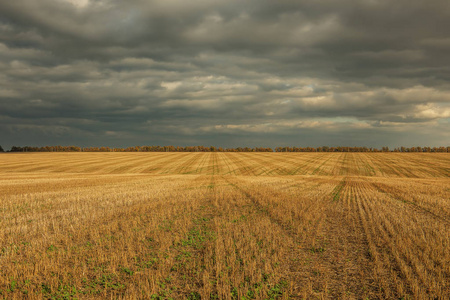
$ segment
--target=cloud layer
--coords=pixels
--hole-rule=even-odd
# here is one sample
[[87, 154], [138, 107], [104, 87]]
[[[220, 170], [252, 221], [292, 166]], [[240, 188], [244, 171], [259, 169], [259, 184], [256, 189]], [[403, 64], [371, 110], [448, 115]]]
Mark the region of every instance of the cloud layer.
[[4, 146], [58, 144], [125, 146], [137, 144], [173, 144], [177, 145], [212, 144], [219, 146], [260, 146], [293, 145], [301, 146], [344, 145], [378, 146], [449, 145], [450, 139], [450, 3], [446, 1], [329, 0], [307, 1], [167, 0], [146, 1], [142, 0], [18, 0], [0, 2], [0, 142]]

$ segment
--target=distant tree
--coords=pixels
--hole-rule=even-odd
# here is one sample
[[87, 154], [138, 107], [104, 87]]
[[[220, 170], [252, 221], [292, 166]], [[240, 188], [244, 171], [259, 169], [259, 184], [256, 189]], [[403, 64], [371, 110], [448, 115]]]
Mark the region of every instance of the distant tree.
[[0, 152], [4, 152], [4, 150], [0, 144]]

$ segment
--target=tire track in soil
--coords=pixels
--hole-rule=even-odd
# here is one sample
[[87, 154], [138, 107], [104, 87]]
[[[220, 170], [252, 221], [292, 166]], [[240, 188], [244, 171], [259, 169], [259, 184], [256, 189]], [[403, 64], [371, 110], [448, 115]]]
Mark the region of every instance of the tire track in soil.
[[236, 181], [232, 181], [230, 177], [222, 177], [227, 183], [238, 191], [251, 201], [256, 210], [266, 215], [270, 219], [272, 223], [276, 224], [278, 227], [282, 228], [284, 232], [286, 232], [288, 236], [293, 237], [295, 237], [295, 235], [292, 230], [293, 229], [288, 228], [282, 221], [278, 219], [273, 216], [268, 212], [267, 207], [264, 207], [257, 199], [257, 198], [244, 189], [245, 188], [240, 187]]
[[[216, 260], [215, 248], [213, 240], [205, 240], [200, 248], [190, 248], [189, 250], [193, 255], [193, 259], [190, 263], [196, 266], [204, 266], [208, 265], [208, 267], [201, 268], [201, 271], [191, 270], [186, 270], [188, 274], [192, 271], [190, 278], [194, 283], [194, 285], [191, 281], [189, 289], [181, 290], [178, 292], [183, 292], [183, 298], [190, 297], [193, 293], [197, 293], [203, 298], [208, 298], [218, 294], [217, 288], [217, 284], [211, 285], [211, 281], [216, 281], [218, 277], [214, 266], [210, 266], [208, 259]], [[192, 228], [187, 232], [201, 232], [205, 230], [213, 234], [217, 234], [218, 229], [216, 226], [215, 218], [220, 215], [218, 208], [214, 204], [216, 180], [216, 176], [200, 175], [199, 178], [203, 185], [207, 185], [208, 189], [202, 200], [201, 204], [197, 210], [193, 211], [194, 224], [192, 224]], [[184, 254], [182, 247], [174, 247], [170, 250], [179, 256]], [[177, 272], [176, 274], [180, 277], [183, 276]]]
[[[305, 166], [306, 164], [314, 159], [317, 159], [317, 157], [311, 157], [307, 154], [303, 153], [301, 154], [295, 153], [297, 154], [286, 155], [280, 152], [276, 161], [280, 167], [284, 170], [281, 175], [297, 175], [301, 168]], [[271, 156], [273, 155], [269, 153], [264, 155], [264, 159], [274, 162], [275, 160]], [[302, 173], [298, 175], [305, 174]]]
[[414, 284], [413, 280], [405, 276], [405, 273], [409, 273], [409, 270], [402, 269], [402, 265], [405, 266], [405, 261], [400, 256], [396, 248], [393, 244], [393, 235], [388, 233], [382, 224], [378, 223], [377, 217], [379, 213], [373, 206], [372, 201], [367, 198], [365, 189], [363, 184], [359, 184], [358, 187], [359, 197], [362, 208], [366, 215], [372, 230], [372, 239], [376, 241], [377, 252], [383, 257], [383, 264], [378, 268], [383, 269], [390, 268], [389, 273], [384, 280], [388, 280], [395, 283], [389, 287], [392, 294], [386, 296], [391, 297], [393, 296], [398, 298], [407, 296], [412, 294], [411, 285]]
[[370, 267], [371, 263], [364, 253], [367, 252], [367, 243], [364, 236], [362, 227], [355, 217], [355, 211], [352, 205], [354, 194], [352, 184], [348, 179], [344, 179], [342, 187], [337, 199], [333, 196], [334, 201], [328, 205], [325, 214], [326, 221], [321, 235], [323, 236], [323, 253], [316, 255], [326, 273], [325, 277], [329, 279], [326, 284], [329, 290], [328, 296], [332, 298], [353, 298], [363, 299], [376, 297], [376, 293]]
[[105, 159], [104, 157], [98, 157], [95, 163], [85, 163], [84, 167], [81, 163], [78, 167], [81, 169], [76, 172], [77, 173], [94, 173], [99, 174], [103, 173], [105, 167], [117, 165], [119, 165], [122, 163], [131, 161], [130, 160], [130, 156], [126, 156], [116, 160]]
[[221, 167], [218, 159], [218, 155], [216, 152], [212, 152], [214, 153], [211, 153], [211, 156], [209, 164], [211, 165], [212, 173], [209, 174], [213, 175], [216, 175], [221, 173]]
[[[54, 159], [42, 159], [38, 162], [35, 162], [37, 161], [31, 158], [33, 158], [32, 154], [20, 154], [23, 155], [22, 159], [18, 162], [6, 162], [0, 165], [1, 169], [11, 169], [8, 171], [13, 172], [25, 172], [28, 168], [33, 167], [37, 167], [38, 165], [47, 164], [50, 162], [48, 161], [54, 161]], [[73, 161], [73, 157], [67, 157], [63, 160], [58, 157], [58, 162], [60, 161], [65, 165], [69, 162], [75, 163], [80, 162], [81, 165], [87, 163], [85, 160], [81, 161]], [[98, 158], [92, 158], [87, 162], [93, 162], [98, 161]]]
[[[398, 177], [402, 178], [407, 177], [412, 177], [417, 178], [418, 176], [412, 173], [407, 169], [403, 168], [402, 172], [399, 171], [398, 160], [393, 160], [393, 159], [389, 157], [387, 158], [388, 153], [376, 153], [376, 155], [370, 155], [371, 159], [373, 163], [377, 167], [380, 172], [382, 177]], [[405, 175], [410, 173], [410, 176]], [[385, 157], [380, 157], [383, 155]]]
[[[102, 173], [109, 174], [115, 174], [136, 173], [140, 173], [132, 170], [139, 169], [139, 167], [142, 168], [146, 161], [149, 161], [149, 157], [147, 157], [139, 155], [139, 156], [132, 157], [134, 156], [128, 156], [128, 160], [126, 161], [122, 161], [122, 163], [114, 163], [108, 171], [107, 167], [105, 167], [102, 171]], [[164, 158], [160, 156], [156, 159], [162, 159]]]
[[[308, 172], [309, 171], [305, 168], [307, 167], [314, 164], [322, 159], [322, 156], [318, 155], [316, 155], [304, 161], [301, 161], [301, 164], [297, 165], [291, 172], [290, 175], [298, 175], [299, 172], [300, 174], [301, 175], [306, 175]], [[291, 163], [294, 165], [297, 161], [295, 161]]]
[[[362, 203], [360, 196], [361, 192], [356, 182], [352, 189], [354, 196], [353, 205], [353, 209], [357, 211], [360, 226], [363, 228], [364, 235], [368, 250], [366, 254], [368, 258], [372, 261], [373, 272], [378, 298], [393, 298], [397, 294], [396, 289], [393, 283], [399, 280], [395, 278], [383, 267], [390, 265], [390, 259], [386, 254], [382, 252], [381, 246], [379, 242], [375, 243], [377, 236], [374, 228], [373, 227], [373, 221], [370, 214]], [[387, 278], [394, 279], [389, 281], [384, 280]], [[399, 275], [395, 273], [395, 277]], [[391, 273], [394, 272], [391, 268]]]
[[[271, 213], [268, 206], [264, 206], [258, 199], [258, 195], [254, 195], [244, 188], [239, 185], [236, 181], [232, 181], [231, 178], [224, 178], [228, 183], [250, 200], [258, 212], [264, 214], [270, 221], [284, 232], [286, 236], [294, 246], [290, 250], [290, 255], [286, 258], [285, 267], [288, 272], [288, 278], [291, 282], [291, 292], [290, 297], [301, 297], [307, 295], [323, 296], [324, 294], [314, 290], [316, 281], [312, 278], [317, 276], [316, 271], [310, 267], [306, 268], [298, 262], [303, 262], [309, 259], [310, 251], [310, 246], [316, 238], [324, 224], [323, 210], [318, 210], [318, 204], [312, 202], [304, 209], [304, 214], [314, 214], [314, 222], [310, 222], [308, 230], [310, 234], [304, 234], [304, 227], [300, 232], [293, 227], [292, 224], [288, 224]], [[281, 195], [277, 191], [271, 190], [275, 194]], [[259, 189], [251, 189], [257, 191]], [[327, 197], [320, 197], [324, 199]]]
[[158, 152], [158, 155], [148, 155], [148, 156], [144, 154], [144, 158], [131, 161], [130, 160], [131, 165], [124, 165], [109, 171], [109, 173], [114, 174], [120, 174], [125, 172], [123, 171], [127, 171], [127, 173], [142, 173], [143, 170], [148, 168], [147, 165], [151, 164], [160, 163], [158, 162], [169, 160], [167, 156], [162, 153], [160, 155]]
[[336, 201], [327, 200], [322, 218], [324, 221], [322, 226], [318, 226], [318, 231], [314, 239], [303, 244], [302, 260], [307, 265], [297, 264], [298, 275], [296, 280], [303, 285], [309, 285], [309, 291], [302, 290], [298, 296], [305, 298], [309, 296], [338, 299], [345, 298], [370, 299], [378, 297], [371, 273], [371, 262], [364, 254], [367, 250], [367, 245], [362, 224], [358, 222], [353, 199], [352, 184], [346, 181], [344, 186], [339, 194], [339, 199], [335, 199], [332, 192], [330, 197]]
[[[450, 168], [442, 167], [448, 163], [447, 161], [442, 161], [434, 159], [435, 160], [430, 160], [426, 154], [419, 157], [413, 154], [409, 155], [405, 153], [403, 154], [395, 154], [398, 158], [407, 164], [406, 169], [413, 170], [417, 173], [417, 172], [421, 172], [422, 174], [419, 173], [418, 177], [422, 178], [425, 177], [450, 177]], [[406, 155], [402, 157], [401, 155]]]
[[[221, 159], [224, 163], [226, 166], [228, 170], [228, 172], [223, 171], [225, 172], [221, 174], [218, 175], [231, 175], [231, 174], [235, 175], [239, 175], [240, 174], [236, 174], [236, 168], [238, 168], [234, 164], [228, 157], [228, 153], [220, 153]], [[232, 165], [234, 165], [234, 169], [233, 167]]]
[[257, 165], [261, 166], [261, 169], [265, 170], [257, 175], [260, 175], [264, 173], [267, 175], [274, 175], [272, 174], [281, 175], [285, 175], [289, 173], [289, 170], [284, 167], [283, 166], [273, 162], [273, 160], [268, 160], [263, 158], [265, 157], [260, 157], [261, 154], [252, 155], [251, 153], [243, 153], [243, 154], [246, 158], [247, 161], [252, 162], [256, 162]]
[[[420, 223], [424, 224], [429, 223], [429, 225], [440, 223], [432, 216], [425, 214], [420, 210], [416, 210], [415, 206], [411, 206], [406, 203], [399, 203], [395, 199], [387, 198], [390, 202], [380, 202], [380, 206], [385, 210], [384, 218], [379, 223], [379, 229], [389, 246], [391, 252], [396, 260], [398, 266], [405, 277], [411, 293], [413, 293], [415, 298], [428, 297], [434, 297], [445, 294], [442, 291], [446, 290], [447, 295], [450, 291], [450, 287], [446, 279], [450, 278], [450, 272], [444, 270], [450, 269], [450, 264], [441, 258], [445, 256], [445, 246], [441, 246], [436, 249], [430, 246], [431, 237], [425, 238], [424, 234], [424, 230], [433, 232], [440, 232], [444, 229], [435, 227], [429, 228], [423, 228], [418, 227], [414, 220], [418, 217], [422, 218]], [[362, 186], [367, 190], [369, 194], [377, 193], [370, 183], [363, 181]], [[403, 221], [399, 221], [398, 215], [403, 214]], [[386, 210], [386, 205], [392, 206]], [[373, 208], [379, 213], [380, 209]], [[382, 197], [386, 195], [378, 194]], [[407, 210], [403, 211], [406, 206]], [[434, 239], [437, 244], [439, 242]]]
[[174, 168], [173, 173], [178, 174], [189, 174], [193, 172], [189, 170], [192, 169], [192, 166], [195, 166], [198, 161], [202, 158], [202, 154], [200, 153], [194, 153], [192, 157], [181, 163], [180, 164], [180, 165]]
[[329, 156], [329, 158], [325, 160], [318, 166], [317, 166], [311, 174], [312, 175], [329, 175], [329, 174], [325, 172], [321, 169], [327, 162], [331, 160], [332, 156]]
[[[163, 171], [168, 166], [175, 164], [179, 161], [183, 159], [183, 155], [181, 155], [178, 153], [165, 153], [165, 155], [161, 157], [161, 158], [154, 161], [153, 160], [151, 165], [141, 170], [140, 173], [147, 174], [160, 174], [162, 173], [157, 173]], [[187, 155], [191, 154], [189, 153], [190, 154], [185, 154]]]
[[237, 153], [230, 153], [230, 156], [228, 157], [232, 163], [236, 166], [235, 175], [237, 171], [240, 175], [244, 175], [251, 176], [256, 175], [254, 172], [254, 171], [256, 167], [251, 168], [247, 162], [245, 160], [238, 158], [238, 155], [233, 155]]
[[409, 200], [405, 197], [403, 192], [397, 188], [381, 183], [371, 182], [369, 184], [376, 190], [381, 193], [384, 194], [391, 199], [395, 201], [400, 201], [414, 210], [419, 213], [424, 214], [437, 219], [450, 225], [450, 218], [433, 213], [435, 212], [430, 211], [423, 207]]
[[[376, 242], [376, 249], [374, 251], [380, 254], [383, 258], [383, 264], [378, 268], [381, 269], [390, 266], [389, 280], [396, 285], [390, 287], [391, 293], [397, 297], [413, 296], [415, 298], [434, 297], [438, 296], [443, 289], [446, 289], [446, 283], [437, 283], [432, 280], [438, 278], [436, 271], [429, 267], [435, 263], [429, 262], [430, 258], [425, 256], [421, 255], [421, 250], [417, 247], [419, 240], [404, 228], [410, 224], [404, 225], [399, 223], [392, 214], [397, 214], [394, 207], [389, 208], [387, 214], [382, 212], [376, 205], [376, 200], [370, 200], [367, 195], [373, 195], [373, 190], [367, 182], [360, 182], [357, 188], [360, 198], [359, 202], [366, 216], [371, 227], [372, 237]], [[431, 281], [427, 278], [428, 274], [432, 274]], [[386, 203], [381, 203], [384, 205], [381, 208], [385, 209]], [[409, 245], [412, 247], [406, 247], [403, 245]], [[388, 293], [386, 297], [392, 297]]]
[[197, 165], [197, 167], [195, 171], [195, 174], [199, 174], [206, 175], [206, 171], [204, 174], [205, 164], [207, 168], [207, 162], [209, 162], [209, 157], [211, 153], [205, 153], [200, 161]]
[[[188, 153], [187, 155], [179, 154], [174, 157], [170, 160], [165, 160], [163, 166], [158, 170], [158, 174], [181, 174], [181, 172], [186, 172], [188, 168], [196, 162], [201, 158], [201, 154], [197, 153]], [[190, 172], [193, 173], [193, 171]]]

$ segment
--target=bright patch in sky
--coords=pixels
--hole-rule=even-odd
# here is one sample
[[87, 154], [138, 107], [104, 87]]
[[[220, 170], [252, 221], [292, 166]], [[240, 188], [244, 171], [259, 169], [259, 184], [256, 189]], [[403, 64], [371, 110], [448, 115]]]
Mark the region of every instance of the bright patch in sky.
[[89, 0], [59, 0], [61, 1], [68, 2], [78, 7], [85, 7], [89, 2]]

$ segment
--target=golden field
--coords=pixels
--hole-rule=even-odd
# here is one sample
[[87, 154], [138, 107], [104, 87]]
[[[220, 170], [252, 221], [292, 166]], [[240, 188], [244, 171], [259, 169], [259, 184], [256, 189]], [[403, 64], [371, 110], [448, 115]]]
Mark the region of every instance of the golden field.
[[45, 153], [0, 154], [0, 299], [70, 299], [75, 298], [180, 299], [449, 299], [450, 292], [450, 155], [426, 153]]

